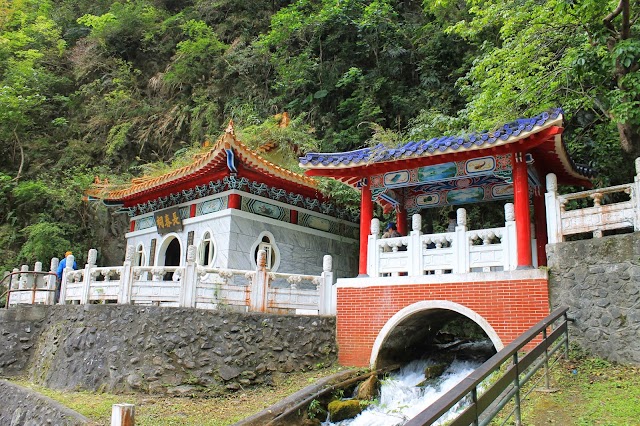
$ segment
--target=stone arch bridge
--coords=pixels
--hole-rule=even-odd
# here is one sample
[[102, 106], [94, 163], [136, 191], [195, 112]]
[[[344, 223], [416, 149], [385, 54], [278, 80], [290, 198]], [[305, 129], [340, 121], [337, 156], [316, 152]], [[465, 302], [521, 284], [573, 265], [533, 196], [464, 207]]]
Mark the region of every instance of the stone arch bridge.
[[477, 324], [491, 340], [497, 351], [549, 314], [548, 279], [546, 269], [530, 269], [493, 273], [452, 274], [399, 277], [339, 279], [337, 285], [337, 337], [339, 349], [339, 362], [343, 365], [363, 367], [369, 366], [382, 367], [392, 363], [405, 352], [425, 344], [442, 325], [457, 317], [465, 317]]

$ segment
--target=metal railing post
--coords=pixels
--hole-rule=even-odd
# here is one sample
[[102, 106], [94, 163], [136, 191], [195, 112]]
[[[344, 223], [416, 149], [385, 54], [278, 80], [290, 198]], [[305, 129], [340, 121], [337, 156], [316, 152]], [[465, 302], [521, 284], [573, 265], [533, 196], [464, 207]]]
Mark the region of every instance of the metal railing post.
[[566, 329], [565, 338], [565, 360], [569, 360], [569, 331], [568, 327], [569, 321], [568, 316], [566, 310], [563, 315], [565, 324], [567, 325]]
[[514, 380], [514, 385], [515, 389], [514, 400], [515, 407], [514, 411], [515, 415], [515, 426], [522, 426], [521, 419], [521, 411], [520, 388], [519, 374], [518, 363], [518, 354], [516, 351], [513, 355], [513, 360], [514, 366], [516, 373]]
[[546, 390], [550, 389], [549, 367], [549, 360], [547, 340], [547, 332], [546, 328], [542, 330], [543, 337], [543, 341], [545, 345], [544, 355], [545, 385]]
[[[471, 393], [472, 403], [477, 406], [478, 399], [477, 388], [478, 387], [474, 387], [471, 391]], [[473, 426], [478, 426], [479, 424], [479, 418], [477, 408], [475, 411], [475, 418], [473, 422]]]

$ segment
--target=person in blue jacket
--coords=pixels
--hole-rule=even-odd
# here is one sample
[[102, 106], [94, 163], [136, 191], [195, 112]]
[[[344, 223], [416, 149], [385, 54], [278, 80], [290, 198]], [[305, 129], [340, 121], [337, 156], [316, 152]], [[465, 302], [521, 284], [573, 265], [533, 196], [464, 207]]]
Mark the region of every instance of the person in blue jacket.
[[[60, 295], [62, 275], [64, 270], [66, 267], [66, 263], [67, 257], [73, 254], [71, 251], [66, 251], [64, 258], [59, 263], [57, 270], [57, 277], [54, 303], [57, 304], [59, 300]], [[77, 264], [74, 259], [72, 267], [75, 270], [77, 270]]]

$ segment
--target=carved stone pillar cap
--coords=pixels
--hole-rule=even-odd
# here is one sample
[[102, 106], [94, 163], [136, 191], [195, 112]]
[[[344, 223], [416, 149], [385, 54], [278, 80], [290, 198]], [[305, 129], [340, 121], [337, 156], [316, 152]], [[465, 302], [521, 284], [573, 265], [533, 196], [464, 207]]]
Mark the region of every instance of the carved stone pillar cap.
[[133, 255], [135, 250], [133, 245], [128, 245], [126, 249], [125, 256], [125, 261], [132, 261], [133, 259]]
[[421, 215], [416, 213], [417, 214], [412, 215], [412, 230], [415, 231], [420, 231], [422, 226]]
[[262, 268], [266, 267], [266, 251], [264, 250], [259, 250], [258, 252], [257, 261], [258, 259], [257, 265]]
[[195, 262], [196, 258], [196, 246], [194, 245], [189, 245], [187, 251], [187, 261], [190, 262]]
[[323, 258], [323, 272], [331, 272], [332, 270], [332, 256], [330, 255], [325, 255]]
[[514, 205], [513, 203], [506, 203], [504, 207], [505, 215], [505, 221], [513, 221], [515, 220], [515, 216]]
[[555, 174], [554, 173], [550, 173], [546, 175], [546, 183], [547, 191], [550, 192], [557, 192], [558, 187], [557, 184], [557, 178]]
[[378, 235], [380, 231], [380, 223], [379, 219], [375, 218], [374, 217], [371, 221], [371, 226], [370, 231], [371, 229], [371, 235]]
[[466, 211], [464, 208], [458, 208], [457, 211], [457, 225], [460, 226], [466, 226], [467, 222]]
[[90, 249], [88, 255], [87, 263], [90, 265], [96, 265], [97, 257], [97, 250], [95, 249]]

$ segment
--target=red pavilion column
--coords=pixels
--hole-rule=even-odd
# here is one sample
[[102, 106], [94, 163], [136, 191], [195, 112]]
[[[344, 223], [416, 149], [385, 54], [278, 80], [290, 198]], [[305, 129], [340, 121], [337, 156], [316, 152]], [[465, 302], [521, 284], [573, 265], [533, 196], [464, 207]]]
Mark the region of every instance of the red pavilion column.
[[367, 275], [368, 237], [370, 233], [371, 221], [373, 217], [373, 203], [371, 197], [371, 189], [369, 185], [369, 179], [365, 177], [362, 181], [361, 194], [360, 217], [360, 242], [359, 265], [359, 275]]
[[538, 266], [547, 266], [546, 252], [545, 247], [548, 241], [546, 218], [546, 212], [544, 194], [541, 187], [537, 186], [534, 190], [533, 207], [534, 205], [534, 218], [537, 246]]
[[229, 194], [228, 207], [229, 208], [241, 210], [241, 196], [238, 194]]
[[407, 234], [407, 212], [404, 206], [399, 206], [399, 207], [396, 213], [397, 219], [397, 229], [400, 234], [404, 236], [408, 235]]
[[516, 226], [517, 238], [517, 265], [518, 269], [524, 269], [532, 267], [531, 234], [529, 207], [528, 180], [527, 168], [525, 156], [523, 152], [512, 153], [514, 197], [514, 205]]

